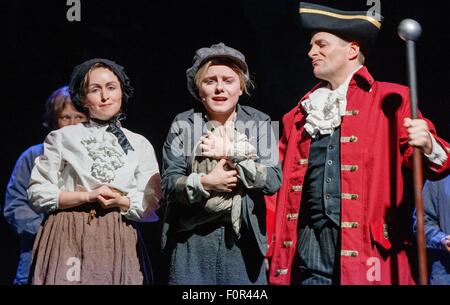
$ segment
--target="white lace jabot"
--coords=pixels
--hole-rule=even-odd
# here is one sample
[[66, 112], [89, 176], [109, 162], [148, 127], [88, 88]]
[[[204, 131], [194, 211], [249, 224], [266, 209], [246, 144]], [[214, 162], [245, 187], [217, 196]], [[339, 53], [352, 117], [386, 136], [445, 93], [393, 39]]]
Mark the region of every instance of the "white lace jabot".
[[[308, 114], [306, 118], [305, 130], [314, 138], [318, 133], [323, 134], [331, 134], [336, 127], [340, 126], [341, 122], [341, 116], [345, 114], [347, 102], [346, 97], [349, 84], [353, 76], [354, 72], [347, 78], [347, 80], [336, 89], [332, 90], [327, 87], [323, 87], [319, 88], [310, 94], [308, 98], [301, 103], [303, 108]], [[361, 68], [359, 67], [355, 72]]]

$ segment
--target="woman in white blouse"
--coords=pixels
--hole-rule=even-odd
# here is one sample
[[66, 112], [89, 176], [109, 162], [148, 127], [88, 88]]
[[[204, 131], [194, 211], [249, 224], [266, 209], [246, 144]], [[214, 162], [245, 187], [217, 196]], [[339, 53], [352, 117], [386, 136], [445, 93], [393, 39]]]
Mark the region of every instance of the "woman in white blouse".
[[128, 101], [134, 91], [122, 66], [106, 59], [93, 59], [76, 66], [71, 76], [70, 93], [75, 106], [89, 116], [88, 123], [70, 126], [51, 132], [45, 140], [43, 155], [36, 159], [28, 190], [30, 201], [37, 210], [49, 213], [35, 241], [33, 255], [32, 284], [143, 284], [151, 282], [151, 273], [149, 260], [135, 221], [154, 221], [158, 219], [154, 211], [159, 207], [158, 203], [161, 196], [159, 169], [153, 148], [147, 139], [122, 127], [120, 123], [122, 103]]

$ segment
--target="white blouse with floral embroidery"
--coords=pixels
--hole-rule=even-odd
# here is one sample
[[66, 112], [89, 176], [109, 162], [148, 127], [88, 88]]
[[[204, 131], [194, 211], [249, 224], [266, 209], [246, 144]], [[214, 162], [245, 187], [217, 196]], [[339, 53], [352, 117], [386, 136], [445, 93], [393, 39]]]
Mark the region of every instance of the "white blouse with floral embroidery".
[[161, 196], [159, 186], [155, 187], [149, 182], [151, 177], [160, 173], [154, 150], [150, 142], [143, 136], [121, 128], [134, 150], [130, 150], [125, 154], [115, 136], [111, 133], [106, 131], [108, 125], [100, 125], [92, 121], [90, 123], [67, 126], [51, 132], [44, 141], [44, 154], [36, 159], [31, 175], [28, 192], [29, 198], [36, 210], [48, 213], [58, 209], [59, 192], [64, 191], [90, 191], [104, 185], [117, 189], [126, 195], [130, 200], [130, 208], [122, 213], [126, 218], [136, 221], [157, 221], [159, 217], [153, 212], [159, 207], [158, 203]]

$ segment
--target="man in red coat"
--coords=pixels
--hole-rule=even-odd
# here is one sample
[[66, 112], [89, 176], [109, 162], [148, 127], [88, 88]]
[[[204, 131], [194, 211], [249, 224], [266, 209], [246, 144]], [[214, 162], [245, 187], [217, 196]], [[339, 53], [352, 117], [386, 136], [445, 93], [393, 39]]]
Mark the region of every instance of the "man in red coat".
[[322, 81], [303, 97], [297, 106], [283, 117], [284, 130], [279, 145], [283, 171], [283, 183], [279, 192], [268, 200], [269, 209], [277, 206], [274, 220], [268, 217], [269, 227], [274, 227], [269, 249], [270, 269], [269, 279], [272, 284], [414, 284], [410, 259], [405, 249], [411, 248], [411, 225], [410, 202], [404, 202], [404, 181], [402, 168], [411, 164], [413, 147], [417, 147], [424, 155], [425, 173], [438, 173], [449, 172], [449, 144], [436, 136], [432, 123], [424, 118], [413, 120], [409, 118], [410, 113], [409, 88], [397, 84], [375, 81], [364, 65], [364, 55], [370, 49], [381, 26], [382, 17], [374, 18], [363, 12], [346, 12], [308, 3], [300, 3], [300, 15], [303, 26], [312, 32], [309, 55], [312, 61], [313, 74]]

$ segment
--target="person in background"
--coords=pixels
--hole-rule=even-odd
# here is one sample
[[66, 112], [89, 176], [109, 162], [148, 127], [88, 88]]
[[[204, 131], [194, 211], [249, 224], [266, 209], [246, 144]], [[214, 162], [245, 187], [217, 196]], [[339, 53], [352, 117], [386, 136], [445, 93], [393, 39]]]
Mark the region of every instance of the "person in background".
[[[425, 235], [428, 254], [428, 259], [430, 275], [429, 280], [430, 284], [439, 285], [450, 285], [450, 174], [444, 178], [436, 181], [427, 180], [422, 191], [424, 208], [425, 219], [424, 223], [425, 227]], [[414, 232], [417, 233], [416, 215], [414, 212]]]
[[[20, 253], [17, 270], [14, 280], [14, 284], [21, 285], [28, 283], [29, 273], [31, 263], [32, 249], [35, 238], [44, 217], [46, 213], [38, 213], [34, 211], [28, 199], [27, 190], [32, 168], [33, 168], [35, 159], [44, 152], [43, 143], [32, 146], [22, 153], [16, 163], [6, 188], [4, 208], [3, 213], [6, 220], [19, 238], [20, 244]], [[85, 122], [86, 118], [85, 114], [76, 110], [70, 98], [68, 87], [64, 86], [54, 91], [48, 98], [45, 105], [44, 119], [43, 126], [50, 131], [67, 126]]]

